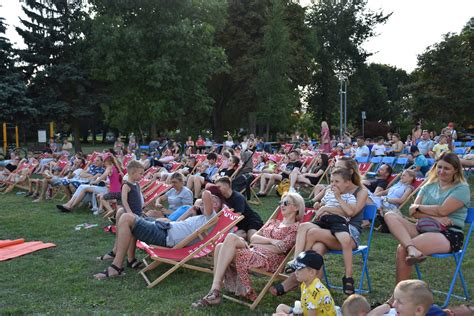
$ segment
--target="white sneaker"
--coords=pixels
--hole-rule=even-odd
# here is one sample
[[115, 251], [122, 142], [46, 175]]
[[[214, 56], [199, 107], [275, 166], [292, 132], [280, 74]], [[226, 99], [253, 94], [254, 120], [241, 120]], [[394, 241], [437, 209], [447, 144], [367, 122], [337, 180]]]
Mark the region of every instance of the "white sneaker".
[[296, 190], [292, 187], [289, 188], [289, 193], [296, 193]]

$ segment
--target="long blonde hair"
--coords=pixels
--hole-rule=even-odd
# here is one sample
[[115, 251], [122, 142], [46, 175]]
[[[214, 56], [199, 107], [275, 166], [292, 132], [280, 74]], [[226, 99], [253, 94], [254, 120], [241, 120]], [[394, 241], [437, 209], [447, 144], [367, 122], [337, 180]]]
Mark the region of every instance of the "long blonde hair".
[[459, 158], [456, 154], [448, 152], [443, 152], [440, 156], [436, 162], [429, 171], [426, 184], [430, 184], [435, 182], [438, 180], [437, 165], [441, 160], [449, 164], [454, 168], [456, 172], [454, 175], [454, 184], [461, 183], [465, 183], [466, 181], [464, 176], [464, 172], [462, 164]]
[[324, 128], [328, 128], [328, 125], [326, 121], [322, 121], [321, 123], [321, 127]]

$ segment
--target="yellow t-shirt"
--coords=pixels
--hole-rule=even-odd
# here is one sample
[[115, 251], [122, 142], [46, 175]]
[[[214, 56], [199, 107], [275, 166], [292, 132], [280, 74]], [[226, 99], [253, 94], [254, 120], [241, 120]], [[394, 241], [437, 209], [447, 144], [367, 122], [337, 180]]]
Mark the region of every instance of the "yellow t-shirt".
[[336, 316], [336, 311], [334, 301], [329, 291], [321, 282], [318, 278], [315, 278], [307, 288], [304, 282], [301, 285], [301, 302], [303, 310], [303, 315], [308, 315], [308, 310], [316, 310], [316, 315], [321, 315]]
[[435, 154], [435, 159], [438, 159], [441, 154], [446, 151], [449, 151], [449, 147], [448, 144], [439, 144], [439, 143], [435, 145], [432, 150]]

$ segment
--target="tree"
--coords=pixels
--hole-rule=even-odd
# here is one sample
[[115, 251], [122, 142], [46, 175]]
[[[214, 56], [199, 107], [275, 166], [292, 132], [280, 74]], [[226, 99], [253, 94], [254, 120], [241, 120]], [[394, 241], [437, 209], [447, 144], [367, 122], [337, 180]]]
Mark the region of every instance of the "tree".
[[6, 26], [3, 18], [0, 17], [0, 122], [13, 122], [15, 123], [24, 122], [37, 113], [30, 100], [26, 95], [26, 88], [21, 71], [16, 67], [17, 57], [13, 48], [10, 42], [4, 35], [6, 30]]
[[336, 74], [348, 77], [362, 67], [370, 53], [364, 50], [361, 45], [366, 40], [375, 35], [374, 29], [377, 24], [385, 23], [390, 15], [385, 15], [381, 12], [373, 12], [366, 8], [366, 0], [339, 1], [327, 0], [314, 2], [310, 9], [307, 19], [309, 24], [315, 33], [317, 46], [313, 53], [315, 63], [312, 82], [309, 88], [308, 102], [310, 111], [314, 112], [316, 117], [334, 124], [338, 121], [339, 106], [338, 89], [339, 85]]
[[110, 99], [104, 105], [107, 121], [114, 127], [124, 131], [152, 132], [152, 137], [156, 137], [157, 131], [173, 131], [179, 130], [183, 133], [195, 132], [209, 125], [209, 117], [213, 102], [207, 91], [207, 82], [212, 74], [225, 70], [225, 55], [222, 49], [214, 45], [214, 26], [211, 22], [218, 21], [223, 1], [181, 1], [155, 0], [117, 2], [113, 1], [98, 0], [93, 3], [94, 17], [89, 41], [92, 48], [90, 53], [95, 79], [105, 82]]
[[255, 87], [258, 104], [257, 112], [259, 121], [266, 122], [266, 134], [268, 139], [270, 127], [282, 130], [289, 128], [290, 119], [294, 111], [299, 109], [299, 105], [298, 90], [292, 86], [289, 75], [292, 64], [292, 60], [288, 57], [292, 55], [294, 45], [290, 39], [290, 35], [287, 27], [284, 22], [285, 10], [285, 3], [281, 0], [273, 0], [269, 15], [267, 24], [264, 28], [264, 33], [263, 44], [264, 52], [263, 56], [259, 62], [257, 77], [255, 79]]
[[92, 120], [99, 110], [99, 103], [100, 99], [96, 93], [96, 87], [89, 77], [85, 62], [86, 62], [84, 44], [87, 16], [83, 9], [81, 1], [53, 0], [49, 1], [33, 0], [27, 0], [23, 10], [29, 19], [21, 19], [24, 28], [16, 28], [17, 32], [22, 36], [27, 47], [20, 52], [23, 68], [29, 82], [28, 93], [40, 115], [36, 118], [38, 122], [53, 120], [70, 124], [73, 129], [75, 150], [80, 150], [80, 134], [81, 122], [85, 120]]
[[411, 88], [414, 100], [414, 115], [427, 120], [445, 124], [450, 121], [455, 121], [458, 125], [466, 127], [473, 123], [472, 116], [468, 114], [472, 111], [472, 104], [474, 104], [474, 30], [469, 22], [459, 34], [446, 34], [441, 42], [428, 47], [425, 52], [418, 57], [418, 68], [414, 71], [413, 76], [415, 81]]

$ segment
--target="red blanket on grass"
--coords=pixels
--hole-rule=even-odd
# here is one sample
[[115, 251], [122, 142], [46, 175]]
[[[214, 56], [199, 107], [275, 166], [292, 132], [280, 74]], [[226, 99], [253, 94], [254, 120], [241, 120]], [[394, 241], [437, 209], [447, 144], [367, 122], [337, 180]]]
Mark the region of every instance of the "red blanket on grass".
[[57, 246], [52, 243], [44, 243], [40, 241], [25, 242], [24, 239], [18, 239], [16, 240], [0, 240], [0, 261], [8, 260], [17, 257], [39, 250]]

